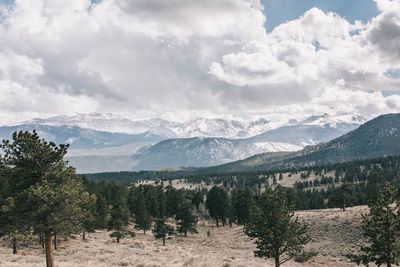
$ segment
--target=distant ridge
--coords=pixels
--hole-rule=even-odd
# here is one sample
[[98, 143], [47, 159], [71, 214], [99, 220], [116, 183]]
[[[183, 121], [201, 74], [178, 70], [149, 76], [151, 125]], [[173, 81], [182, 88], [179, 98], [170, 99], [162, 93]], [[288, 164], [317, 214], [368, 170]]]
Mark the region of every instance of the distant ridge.
[[202, 169], [197, 172], [212, 173], [261, 170], [266, 169], [272, 169], [310, 166], [331, 163], [343, 162], [363, 159], [376, 158], [400, 154], [400, 113], [382, 115], [369, 121], [352, 131], [331, 141], [313, 146], [309, 146], [299, 151], [291, 153], [265, 153], [253, 156], [246, 159], [217, 166]]
[[334, 116], [326, 114], [314, 115], [300, 121], [295, 120], [269, 121], [262, 118], [251, 121], [199, 118], [180, 123], [157, 119], [133, 121], [115, 114], [91, 113], [93, 114], [79, 114], [72, 116], [59, 116], [42, 119], [38, 118], [12, 126], [0, 126], [0, 139], [10, 139], [12, 132], [22, 130], [26, 131], [37, 130], [41, 138], [58, 143], [69, 143], [70, 147], [66, 156], [72, 166], [75, 166], [78, 172], [83, 173], [122, 171], [154, 170], [164, 168], [208, 167], [244, 159], [257, 154], [268, 152], [283, 152], [274, 155], [287, 155], [289, 151], [298, 151], [308, 145], [313, 145], [333, 139], [356, 128], [366, 119], [357, 115], [346, 115]]

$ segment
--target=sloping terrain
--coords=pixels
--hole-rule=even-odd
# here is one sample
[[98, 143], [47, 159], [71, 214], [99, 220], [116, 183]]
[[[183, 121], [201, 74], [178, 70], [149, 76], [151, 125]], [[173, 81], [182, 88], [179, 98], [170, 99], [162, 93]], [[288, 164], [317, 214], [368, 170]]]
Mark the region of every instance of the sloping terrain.
[[6, 139], [10, 140], [12, 137], [12, 133], [18, 131], [29, 131], [36, 130], [41, 138], [43, 138], [48, 141], [52, 141], [58, 144], [70, 144], [70, 149], [100, 149], [108, 147], [118, 147], [130, 144], [146, 143], [151, 144], [162, 140], [161, 136], [140, 134], [131, 134], [117, 133], [87, 129], [74, 126], [55, 126], [35, 124], [21, 124], [23, 125], [11, 126], [4, 126], [0, 127], [0, 140]]
[[[58, 267], [117, 266], [200, 266], [212, 267], [217, 266], [249, 266], [253, 267], [264, 266], [273, 266], [273, 261], [254, 257], [253, 252], [255, 245], [243, 232], [241, 227], [215, 227], [206, 221], [198, 226], [199, 234], [195, 235], [190, 235], [186, 238], [182, 236], [174, 237], [166, 241], [166, 246], [162, 246], [162, 242], [153, 238], [148, 231], [145, 236], [141, 231], [134, 239], [123, 239], [119, 245], [110, 239], [107, 232], [101, 231], [89, 234], [88, 240], [83, 241], [78, 238], [62, 242], [59, 248], [55, 253], [55, 261]], [[348, 208], [345, 213], [338, 209], [334, 209], [303, 211], [296, 212], [300, 219], [309, 225], [309, 232], [313, 241], [308, 245], [308, 249], [312, 249], [318, 252], [318, 256], [310, 262], [304, 263], [290, 261], [282, 266], [357, 266], [348, 261], [344, 255], [358, 250], [358, 245], [363, 242], [360, 224], [361, 213], [367, 213], [369, 209], [365, 206]], [[42, 249], [37, 245], [26, 247], [22, 245], [20, 255], [12, 255], [8, 242], [0, 241], [0, 266], [5, 267], [25, 266], [30, 267], [40, 267], [45, 265], [45, 256]], [[210, 237], [207, 236], [207, 231], [210, 231]]]
[[271, 169], [298, 167], [306, 166], [349, 161], [363, 159], [383, 157], [387, 156], [400, 154], [400, 114], [386, 114], [378, 117], [362, 125], [358, 128], [348, 133], [329, 142], [307, 147], [300, 151], [284, 154], [285, 155], [267, 153], [256, 155], [247, 159], [218, 166], [203, 169], [199, 172], [209, 173]]

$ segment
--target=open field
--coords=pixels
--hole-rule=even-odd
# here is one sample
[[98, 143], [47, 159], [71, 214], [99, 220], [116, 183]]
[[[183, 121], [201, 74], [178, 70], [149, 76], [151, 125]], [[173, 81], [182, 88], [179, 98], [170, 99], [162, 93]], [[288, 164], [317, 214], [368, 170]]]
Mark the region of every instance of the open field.
[[[282, 180], [278, 179], [279, 175], [279, 171], [275, 173], [277, 180], [277, 184], [286, 187], [293, 187], [296, 182], [302, 182], [309, 181], [313, 182], [316, 179], [321, 179], [322, 177], [321, 175], [317, 175], [313, 172], [310, 173], [309, 177], [305, 178], [301, 178], [301, 174], [304, 172], [293, 173], [287, 172], [282, 173]], [[215, 185], [222, 186], [222, 183], [216, 184], [211, 183], [208, 185], [205, 184], [205, 182], [198, 183], [194, 183], [188, 182], [184, 179], [175, 179], [168, 181], [164, 181], [164, 185], [168, 185], [170, 183], [174, 188], [179, 189], [183, 188], [192, 190], [201, 189], [205, 188], [209, 190]], [[145, 184], [156, 185], [155, 180], [146, 180], [144, 181], [140, 181], [135, 183], [136, 185]], [[335, 171], [331, 171], [323, 174], [326, 177], [335, 177]], [[322, 189], [326, 189], [328, 185], [322, 185], [317, 187], [310, 187], [309, 189], [315, 188]], [[269, 184], [273, 183], [272, 176], [268, 180]], [[265, 189], [265, 184], [263, 184], [261, 189]], [[340, 186], [341, 181], [335, 184]]]
[[[78, 237], [61, 242], [59, 249], [55, 253], [56, 266], [62, 267], [85, 266], [177, 266], [273, 266], [273, 261], [254, 257], [253, 252], [254, 246], [252, 242], [242, 231], [242, 227], [216, 227], [206, 221], [199, 224], [199, 234], [185, 237], [179, 235], [166, 241], [166, 246], [162, 246], [162, 241], [154, 239], [150, 232], [143, 233], [139, 231], [134, 239], [123, 239], [119, 245], [111, 239], [106, 231], [100, 231], [90, 234], [85, 242]], [[357, 250], [357, 246], [362, 240], [360, 224], [361, 213], [367, 213], [369, 209], [365, 206], [349, 208], [345, 213], [338, 209], [300, 211], [296, 213], [301, 220], [309, 224], [309, 231], [313, 239], [309, 247], [319, 252], [315, 259], [307, 263], [298, 263], [291, 260], [282, 266], [355, 266], [346, 259], [344, 255], [350, 252]], [[0, 241], [0, 267], [35, 266], [45, 266], [45, 260], [43, 250], [37, 245], [27, 247], [21, 246], [19, 255], [13, 255], [8, 242]], [[211, 232], [210, 238], [207, 235], [207, 231]]]

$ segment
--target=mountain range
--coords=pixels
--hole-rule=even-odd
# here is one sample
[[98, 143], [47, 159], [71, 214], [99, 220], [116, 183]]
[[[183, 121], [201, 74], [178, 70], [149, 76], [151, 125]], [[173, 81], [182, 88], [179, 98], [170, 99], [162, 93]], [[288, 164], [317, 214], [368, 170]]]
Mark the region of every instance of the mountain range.
[[301, 167], [343, 162], [383, 157], [394, 155], [400, 155], [400, 114], [386, 114], [369, 121], [359, 127], [358, 128], [328, 142], [323, 142], [313, 146], [308, 146], [301, 150], [288, 153], [263, 153], [238, 161], [202, 169], [198, 172], [205, 173], [213, 173], [234, 172], [273, 169], [299, 168]]
[[330, 116], [326, 114], [312, 116], [304, 120], [270, 121], [262, 118], [252, 121], [199, 118], [185, 122], [173, 122], [161, 119], [154, 119], [135, 121], [124, 118], [118, 115], [94, 113], [95, 114], [80, 114], [73, 116], [58, 116], [44, 119], [39, 118], [13, 125], [0, 127], [0, 139], [10, 139], [12, 132], [22, 130], [36, 130], [42, 138], [60, 143], [69, 143], [70, 147], [67, 158], [73, 166], [77, 167], [77, 171], [81, 173], [132, 170], [146, 170], [176, 167], [206, 167], [244, 159], [260, 153], [286, 151], [298, 151], [306, 146], [328, 141], [344, 134], [359, 126], [367, 120], [360, 116]]

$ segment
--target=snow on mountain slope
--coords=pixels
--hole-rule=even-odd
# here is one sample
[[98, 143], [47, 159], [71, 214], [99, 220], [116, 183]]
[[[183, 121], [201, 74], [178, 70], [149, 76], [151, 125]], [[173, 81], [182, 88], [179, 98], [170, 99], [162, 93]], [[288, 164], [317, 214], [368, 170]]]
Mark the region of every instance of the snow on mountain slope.
[[163, 168], [180, 167], [204, 167], [226, 163], [247, 158], [256, 154], [267, 152], [294, 150], [302, 149], [300, 147], [289, 144], [266, 142], [253, 143], [242, 140], [219, 138], [184, 138], [180, 139], [169, 139], [150, 146], [145, 146], [139, 149], [134, 155], [130, 156], [125, 155], [121, 156], [111, 155], [92, 156], [78, 155], [67, 159], [75, 166], [79, 172], [91, 172], [111, 170], [129, 171], [130, 170], [151, 170]]
[[312, 116], [304, 120], [299, 122], [295, 120], [281, 121], [270, 121], [263, 118], [253, 121], [216, 119], [198, 118], [184, 122], [172, 122], [157, 118], [145, 120], [141, 120], [133, 121], [118, 115], [108, 114], [93, 113], [91, 114], [79, 114], [72, 116], [58, 116], [45, 119], [35, 119], [21, 124], [35, 124], [57, 126], [76, 126], [82, 128], [100, 131], [135, 134], [157, 135], [166, 139], [173, 138], [212, 137], [230, 138], [232, 139], [247, 138], [265, 133], [283, 126], [296, 125], [312, 125], [322, 127], [329, 126], [334, 128], [339, 124], [353, 124], [360, 125], [367, 120], [360, 116], [352, 115], [333, 116], [326, 114]]
[[42, 137], [60, 143], [71, 143], [67, 157], [78, 172], [98, 172], [102, 171], [156, 169], [160, 168], [197, 166], [202, 167], [221, 164], [242, 159], [265, 152], [296, 151], [301, 149], [305, 146], [328, 141], [352, 130], [358, 127], [365, 119], [359, 116], [332, 116], [325, 114], [312, 116], [303, 120], [271, 121], [262, 118], [252, 121], [199, 118], [184, 122], [172, 122], [161, 119], [154, 119], [135, 121], [130, 120], [117, 115], [96, 113], [92, 114], [80, 114], [73, 116], [60, 116], [44, 119], [34, 119], [26, 123], [22, 123], [16, 126], [0, 127], [0, 136], [9, 140], [12, 131], [37, 129]]
[[275, 127], [280, 126], [263, 119], [249, 122], [245, 121], [217, 119], [198, 118], [185, 122], [172, 122], [157, 118], [153, 119], [133, 121], [114, 114], [107, 114], [94, 113], [90, 114], [79, 114], [72, 116], [58, 116], [45, 119], [41, 119], [37, 118], [21, 124], [36, 124], [56, 126], [75, 126], [92, 130], [114, 132], [133, 134], [152, 134], [169, 138], [211, 137], [236, 138], [243, 138], [262, 133]]
[[[289, 143], [273, 142], [254, 142], [256, 143], [251, 143], [255, 146], [257, 150], [269, 152], [291, 151], [297, 151], [302, 149], [303, 148], [302, 146], [294, 145]], [[263, 153], [265, 152], [261, 152], [259, 153]]]
[[20, 123], [23, 124], [36, 124], [56, 126], [72, 126], [99, 131], [116, 132], [130, 134], [142, 134], [152, 129], [171, 124], [172, 127], [174, 123], [173, 123], [160, 119], [154, 119], [133, 121], [118, 115], [112, 114], [93, 113], [89, 114], [79, 114], [72, 116], [57, 116], [44, 119], [36, 118], [30, 121]]
[[335, 116], [331, 116], [325, 113], [326, 114], [312, 116], [299, 123], [303, 125], [308, 125], [323, 126], [328, 125], [331, 127], [335, 128], [337, 125], [342, 124], [356, 124], [360, 125], [366, 122], [368, 120], [367, 119], [359, 115], [347, 115]]

